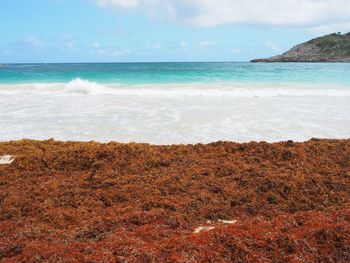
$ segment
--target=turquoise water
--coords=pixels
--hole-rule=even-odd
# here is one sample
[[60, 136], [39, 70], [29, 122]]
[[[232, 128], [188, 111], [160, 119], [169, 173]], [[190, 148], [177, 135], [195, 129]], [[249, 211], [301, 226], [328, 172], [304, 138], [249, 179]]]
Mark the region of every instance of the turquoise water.
[[110, 64], [8, 64], [0, 65], [0, 83], [5, 84], [68, 82], [76, 78], [102, 83], [141, 84], [164, 83], [210, 83], [214, 82], [257, 83], [321, 83], [350, 84], [350, 63], [276, 63], [272, 64], [260, 63], [152, 63], [114, 63]]

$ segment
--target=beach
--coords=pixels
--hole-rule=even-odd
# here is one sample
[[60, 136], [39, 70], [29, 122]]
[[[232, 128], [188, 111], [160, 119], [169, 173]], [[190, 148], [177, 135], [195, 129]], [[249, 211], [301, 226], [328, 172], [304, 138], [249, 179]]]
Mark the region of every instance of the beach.
[[309, 64], [197, 63], [104, 63], [77, 64], [4, 64], [0, 72], [0, 262], [350, 262], [350, 245], [350, 84], [349, 65], [340, 63]]
[[258, 64], [248, 63], [130, 63], [100, 64], [26, 64], [4, 65], [0, 73], [0, 137], [1, 141], [28, 139], [45, 140], [51, 138], [58, 140], [88, 141], [93, 140], [101, 142], [113, 141], [126, 143], [133, 142], [168, 145], [179, 144], [209, 143], [221, 140], [238, 142], [261, 141], [275, 142], [290, 140], [303, 142], [312, 138], [343, 139], [350, 137], [350, 85], [349, 64], [343, 63]]
[[23, 140], [0, 143], [0, 155], [13, 155], [13, 163], [0, 165], [0, 262], [70, 261], [101, 262], [196, 262], [200, 261], [217, 262], [228, 261], [249, 262], [348, 262], [350, 253], [350, 202], [350, 140], [324, 140], [314, 139], [301, 143], [290, 141], [276, 143], [256, 142], [245, 143], [221, 142], [206, 144], [161, 146], [135, 143], [61, 142], [52, 139], [44, 141]]
[[350, 0], [305, 0], [291, 1], [265, 0], [75, 0], [0, 1], [1, 16], [0, 61], [0, 263], [257, 263], [350, 263]]

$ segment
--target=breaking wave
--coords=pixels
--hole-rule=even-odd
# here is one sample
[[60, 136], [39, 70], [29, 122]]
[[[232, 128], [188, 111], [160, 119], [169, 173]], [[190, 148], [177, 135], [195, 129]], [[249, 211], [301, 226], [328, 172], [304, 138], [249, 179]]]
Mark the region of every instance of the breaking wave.
[[278, 84], [274, 83], [270, 84], [266, 83], [210, 83], [206, 84], [202, 83], [174, 84], [136, 84], [132, 85], [122, 84], [103, 84], [77, 78], [67, 83], [41, 83], [19, 84], [0, 84], [0, 94], [5, 95], [92, 95], [96, 96], [103, 95], [130, 96], [150, 96], [173, 97], [193, 96], [212, 97], [278, 97], [280, 96], [287, 97], [350, 97], [350, 87], [330, 84], [316, 84], [288, 83]]

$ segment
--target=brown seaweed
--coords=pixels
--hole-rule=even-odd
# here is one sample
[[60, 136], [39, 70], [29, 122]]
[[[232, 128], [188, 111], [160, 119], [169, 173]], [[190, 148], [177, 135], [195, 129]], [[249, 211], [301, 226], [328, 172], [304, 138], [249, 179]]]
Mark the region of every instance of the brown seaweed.
[[[0, 166], [0, 262], [221, 262], [350, 262], [350, 140], [313, 140], [303, 143], [287, 142], [276, 143], [254, 142], [241, 144], [228, 142], [219, 142], [210, 144], [159, 146], [144, 144], [95, 143], [44, 141], [26, 140], [0, 143], [0, 155], [12, 155], [16, 157], [13, 163]], [[197, 226], [211, 224], [212, 230], [193, 233]], [[223, 224], [218, 220], [237, 220], [236, 224]]]

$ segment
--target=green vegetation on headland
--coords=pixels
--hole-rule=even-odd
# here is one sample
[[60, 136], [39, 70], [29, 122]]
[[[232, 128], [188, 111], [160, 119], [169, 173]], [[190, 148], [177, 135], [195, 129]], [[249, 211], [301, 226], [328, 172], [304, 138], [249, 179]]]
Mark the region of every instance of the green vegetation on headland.
[[335, 33], [321, 37], [316, 38], [304, 43], [295, 46], [290, 50], [280, 55], [275, 56], [270, 58], [260, 59], [255, 59], [250, 62], [350, 62], [350, 32], [346, 34]]

